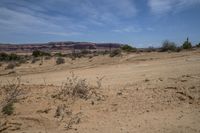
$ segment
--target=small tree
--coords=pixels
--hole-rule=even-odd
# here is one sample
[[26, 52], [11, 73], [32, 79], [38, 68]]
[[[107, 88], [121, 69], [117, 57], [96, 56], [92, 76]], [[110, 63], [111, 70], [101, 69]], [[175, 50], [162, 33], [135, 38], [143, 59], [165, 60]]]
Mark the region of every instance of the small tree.
[[182, 48], [185, 49], [191, 49], [192, 47], [191, 41], [190, 43], [188, 37], [187, 40], [183, 43]]
[[176, 49], [176, 44], [173, 42], [171, 42], [167, 40], [165, 41], [164, 41], [162, 46], [161, 49], [162, 52], [169, 51], [175, 51]]

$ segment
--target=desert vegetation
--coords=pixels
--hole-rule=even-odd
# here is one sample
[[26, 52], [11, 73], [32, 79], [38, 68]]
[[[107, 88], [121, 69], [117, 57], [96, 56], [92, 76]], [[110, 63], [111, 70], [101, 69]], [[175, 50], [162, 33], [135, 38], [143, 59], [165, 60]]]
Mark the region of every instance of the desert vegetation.
[[167, 40], [163, 42], [161, 49], [162, 52], [171, 51], [176, 51], [177, 47], [175, 43], [173, 42], [171, 42]]
[[10, 62], [6, 67], [5, 69], [13, 69], [18, 65], [14, 62]]
[[5, 53], [0, 53], [0, 61], [17, 61], [21, 59], [22, 57], [18, 55], [13, 53], [9, 54]]
[[92, 85], [87, 82], [86, 79], [83, 79], [77, 76], [72, 72], [70, 77], [67, 77], [66, 81], [64, 82], [57, 94], [52, 96], [65, 101], [69, 101], [70, 100], [74, 102], [77, 98], [83, 99], [88, 100], [86, 99], [91, 99], [93, 97], [98, 98], [98, 100], [101, 100], [103, 95], [100, 94], [102, 93], [98, 93], [101, 91], [103, 77], [99, 78], [98, 76], [97, 78], [96, 85]]
[[191, 49], [192, 47], [191, 41], [190, 43], [188, 37], [187, 40], [183, 43], [182, 48], [185, 49]]
[[57, 65], [65, 63], [65, 62], [64, 58], [59, 57], [56, 59], [56, 63]]
[[0, 103], [0, 107], [1, 113], [5, 114], [6, 115], [12, 115], [14, 111], [14, 103], [18, 102], [19, 100], [23, 99], [24, 94], [25, 96], [25, 91], [21, 88], [20, 77], [16, 77], [12, 82], [7, 81], [9, 82], [7, 84], [3, 85], [0, 86], [1, 90], [0, 88], [0, 97], [1, 95]]
[[[73, 49], [71, 53], [67, 53], [55, 52], [56, 53], [47, 52], [40, 50], [33, 50], [32, 54], [30, 55], [21, 55], [14, 53], [12, 53], [0, 52], [0, 62], [5, 62], [9, 63], [10, 62], [14, 62], [17, 64], [21, 64], [30, 63], [28, 62], [34, 63], [38, 61], [43, 62], [43, 60], [49, 60], [53, 57], [57, 57], [58, 62], [63, 62], [61, 58], [69, 58], [73, 60], [80, 58], [91, 58], [100, 55], [107, 55], [111, 57], [120, 56], [118, 55], [123, 55], [123, 53], [131, 53], [138, 52], [136, 53], [143, 52], [179, 52], [184, 49], [184, 50], [188, 50], [194, 48], [189, 40], [189, 38], [187, 38], [187, 39], [183, 44], [179, 45], [175, 44], [175, 43], [168, 40], [165, 40], [161, 45], [163, 46], [159, 47], [137, 48], [136, 48], [131, 45], [121, 45], [121, 47], [115, 48], [111, 48], [100, 51], [92, 49], [83, 49], [85, 48], [79, 49]], [[199, 44], [197, 44], [196, 47], [197, 49], [199, 46]], [[41, 65], [44, 63], [40, 63]]]
[[37, 50], [36, 50], [32, 52], [32, 56], [35, 57], [46, 56], [50, 56], [52, 54], [49, 53]]
[[120, 56], [122, 52], [120, 51], [122, 50], [119, 49], [111, 51], [109, 56], [111, 57]]
[[121, 47], [122, 50], [126, 52], [136, 52], [137, 50], [137, 49], [129, 45], [125, 45]]

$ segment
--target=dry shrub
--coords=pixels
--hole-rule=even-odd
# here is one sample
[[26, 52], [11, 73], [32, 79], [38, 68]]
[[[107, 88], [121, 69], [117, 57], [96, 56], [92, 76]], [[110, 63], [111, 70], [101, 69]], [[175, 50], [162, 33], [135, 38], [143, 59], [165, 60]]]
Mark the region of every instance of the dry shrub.
[[76, 125], [80, 123], [81, 119], [83, 116], [81, 115], [84, 115], [80, 112], [76, 114], [70, 118], [70, 119], [65, 126], [66, 131], [67, 130], [74, 129], [76, 130], [76, 128], [73, 128], [73, 125]]
[[111, 51], [110, 56], [110, 57], [121, 56], [121, 50], [119, 49], [118, 49]]
[[14, 62], [10, 62], [6, 67], [5, 69], [13, 69], [18, 65]]
[[51, 58], [51, 56], [45, 56], [44, 60], [45, 59], [46, 60], [50, 60]]
[[65, 59], [60, 57], [58, 57], [56, 61], [56, 63], [57, 65], [62, 64], [66, 63], [65, 62]]
[[91, 99], [92, 101], [95, 100], [105, 100], [105, 95], [101, 92], [102, 84], [103, 77], [99, 78], [98, 76], [97, 78], [96, 85], [92, 85], [87, 82], [86, 79], [81, 78], [77, 76], [72, 72], [71, 71], [70, 75], [58, 90], [57, 89], [55, 95], [52, 95], [52, 98], [56, 98], [62, 101], [64, 101], [64, 104], [62, 104], [58, 105], [55, 111], [55, 116], [58, 120], [59, 121], [65, 121], [66, 124], [64, 126], [66, 130], [75, 129], [77, 128], [73, 128], [73, 125], [79, 124], [83, 116], [81, 115], [84, 115], [80, 112], [76, 114], [73, 114], [73, 112], [72, 107], [76, 100], [81, 99], [86, 100]]
[[101, 78], [97, 78], [96, 85], [95, 86], [90, 84], [84, 79], [80, 78], [77, 76], [72, 72], [70, 77], [67, 77], [67, 79], [65, 83], [64, 82], [58, 93], [52, 97], [55, 97], [62, 100], [67, 101], [73, 100], [71, 101], [73, 102], [78, 98], [87, 100], [88, 99], [93, 97], [93, 96], [99, 100], [103, 98], [104, 97], [100, 92], [100, 88], [102, 87], [102, 83], [103, 77]]
[[33, 57], [31, 63], [33, 64], [37, 62], [38, 61], [40, 61], [40, 58]]
[[0, 109], [4, 114], [11, 115], [14, 109], [13, 106], [14, 103], [23, 98], [24, 98], [25, 91], [21, 88], [20, 79], [18, 76], [17, 78], [16, 78], [11, 82], [8, 81], [8, 84], [5, 85], [1, 85], [0, 88]]

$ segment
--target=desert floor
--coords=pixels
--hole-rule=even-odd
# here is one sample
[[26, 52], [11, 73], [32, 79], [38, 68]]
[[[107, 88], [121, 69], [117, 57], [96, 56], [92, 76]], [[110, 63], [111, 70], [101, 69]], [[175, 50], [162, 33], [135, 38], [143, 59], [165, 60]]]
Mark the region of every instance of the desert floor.
[[[2, 85], [12, 81], [16, 76], [20, 76], [22, 87], [26, 92], [24, 98], [15, 103], [15, 110], [13, 115], [9, 116], [1, 115], [0, 122], [0, 132], [29, 133], [54, 133], [58, 132], [63, 133], [69, 132], [70, 133], [200, 133], [200, 50], [186, 51], [176, 53], [141, 53], [125, 54], [119, 57], [99, 56], [91, 58], [83, 58], [75, 60], [67, 59], [65, 64], [55, 65], [55, 58], [43, 61], [41, 66], [38, 61], [34, 64], [28, 63], [15, 68], [14, 70], [4, 70], [4, 65], [0, 67], [0, 80]], [[53, 95], [59, 92], [61, 87], [71, 75], [72, 72], [80, 78], [84, 78], [92, 86], [96, 86], [96, 81], [102, 77], [102, 86], [97, 91], [99, 96], [90, 98], [86, 100], [78, 98], [72, 103], [53, 97]], [[61, 108], [60, 116], [56, 116], [57, 108]]]

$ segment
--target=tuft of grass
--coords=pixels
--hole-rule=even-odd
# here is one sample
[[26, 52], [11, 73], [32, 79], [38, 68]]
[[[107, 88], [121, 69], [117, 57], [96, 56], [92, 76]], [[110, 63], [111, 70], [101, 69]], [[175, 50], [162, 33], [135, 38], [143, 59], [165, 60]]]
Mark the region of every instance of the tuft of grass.
[[2, 113], [8, 115], [12, 115], [14, 111], [14, 106], [13, 102], [11, 102], [7, 104], [2, 108]]

